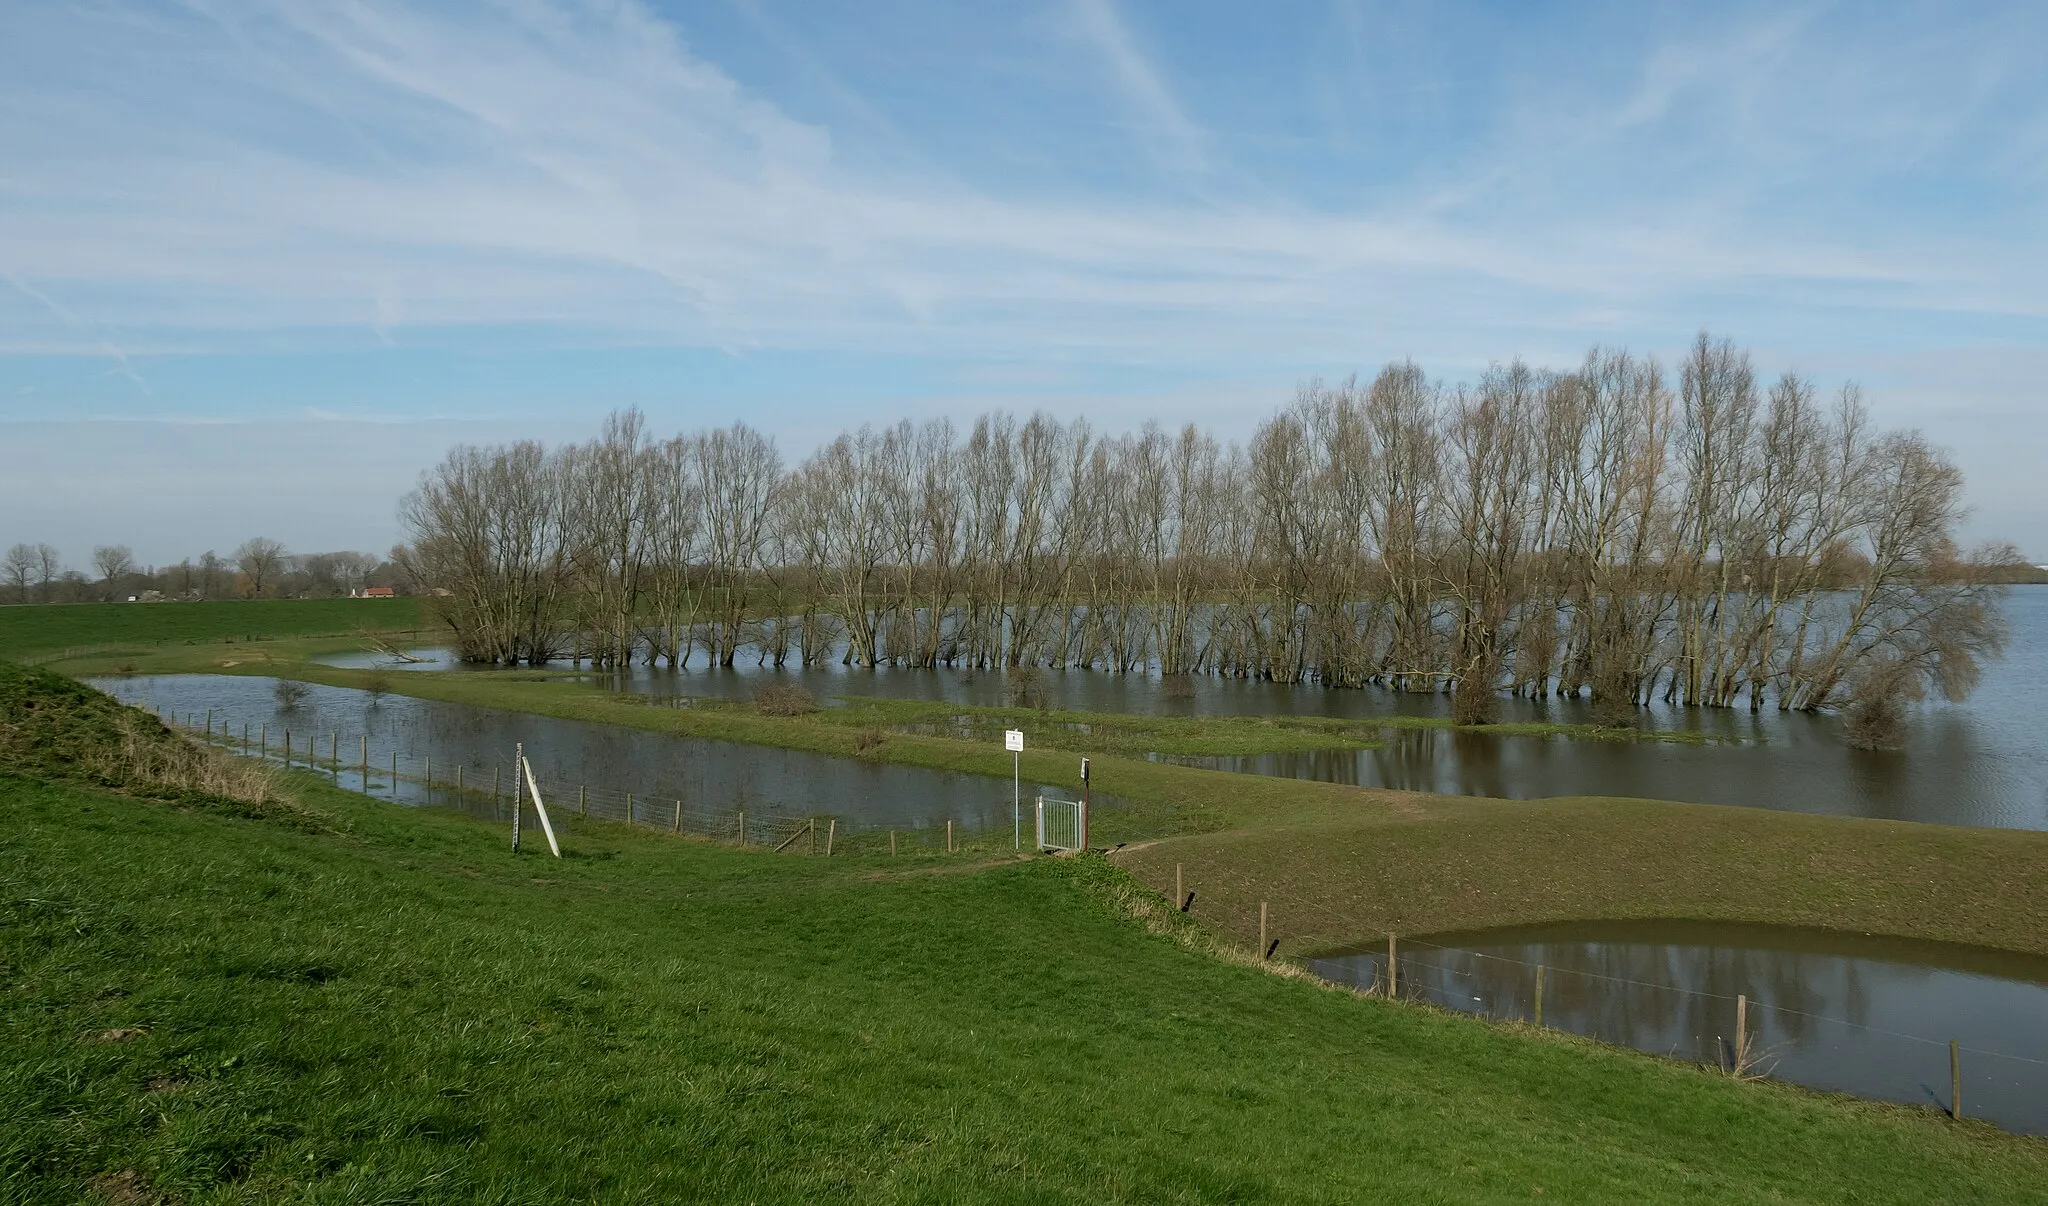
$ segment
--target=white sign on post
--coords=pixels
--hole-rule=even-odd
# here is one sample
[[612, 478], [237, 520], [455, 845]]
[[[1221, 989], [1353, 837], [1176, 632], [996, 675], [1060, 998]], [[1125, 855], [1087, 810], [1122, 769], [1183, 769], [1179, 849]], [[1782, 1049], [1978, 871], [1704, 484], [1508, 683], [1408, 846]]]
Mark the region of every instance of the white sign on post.
[[1005, 749], [1013, 754], [1013, 823], [1015, 847], [1021, 853], [1021, 753], [1024, 748], [1024, 733], [1020, 730], [1005, 730]]

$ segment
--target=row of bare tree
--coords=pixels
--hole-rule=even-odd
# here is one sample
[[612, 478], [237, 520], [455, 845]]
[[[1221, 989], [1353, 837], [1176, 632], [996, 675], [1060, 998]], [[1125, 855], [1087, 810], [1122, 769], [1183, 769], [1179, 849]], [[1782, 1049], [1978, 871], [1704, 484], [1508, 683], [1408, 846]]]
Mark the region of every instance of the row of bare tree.
[[772, 441], [743, 425], [659, 440], [635, 411], [612, 415], [595, 441], [549, 451], [536, 443], [456, 448], [402, 505], [417, 580], [452, 591], [448, 613], [466, 656], [482, 660], [686, 663], [697, 649], [728, 666], [748, 646], [773, 663], [1039, 665], [1233, 675], [1452, 693], [1461, 719], [1487, 719], [1500, 692], [1587, 694], [1612, 715], [1657, 697], [1690, 705], [1816, 709], [1856, 702], [1876, 714], [1930, 688], [1960, 698], [2004, 639], [1990, 574], [2014, 554], [1956, 549], [1963, 483], [1954, 465], [1917, 433], [1873, 431], [1854, 386], [1825, 399], [1794, 374], [1760, 383], [1745, 352], [1702, 335], [1673, 376], [1652, 359], [1596, 349], [1575, 372], [1499, 366], [1473, 385], [1443, 386], [1410, 364], [1392, 364], [1369, 383], [1311, 384], [1238, 447], [1191, 427], [1104, 436], [1084, 422], [985, 414], [963, 436], [947, 421], [860, 428], [787, 470]]
[[209, 550], [196, 560], [188, 557], [173, 565], [141, 565], [127, 545], [96, 545], [91, 556], [92, 576], [64, 566], [61, 550], [47, 543], [17, 543], [0, 554], [0, 579], [12, 601], [19, 603], [113, 601], [134, 597], [192, 600], [275, 597], [310, 598], [339, 596], [369, 584], [386, 584], [397, 578], [396, 566], [373, 555], [351, 551], [293, 555], [277, 540], [257, 536], [244, 542], [225, 558]]

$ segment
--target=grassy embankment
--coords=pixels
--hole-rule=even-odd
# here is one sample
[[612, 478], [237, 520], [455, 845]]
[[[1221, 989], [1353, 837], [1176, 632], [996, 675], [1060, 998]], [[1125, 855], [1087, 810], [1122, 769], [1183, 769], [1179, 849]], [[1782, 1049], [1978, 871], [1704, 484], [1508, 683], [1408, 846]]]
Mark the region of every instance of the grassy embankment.
[[0, 1198], [25, 1202], [112, 1201], [1111, 1201], [1322, 1200], [1811, 1201], [2042, 1200], [2048, 1145], [1915, 1109], [1822, 1097], [1571, 1040], [1333, 991], [1207, 955], [1207, 937], [1100, 859], [1006, 861], [771, 857], [598, 824], [578, 828], [567, 861], [510, 856], [499, 832], [452, 814], [384, 807], [297, 777], [292, 824], [51, 778], [63, 766], [17, 756], [0, 773], [0, 1026]]
[[[379, 600], [248, 600], [139, 604], [64, 604], [0, 606], [0, 659], [28, 662], [74, 660], [112, 669], [121, 664], [157, 661], [177, 665], [218, 658], [217, 646], [320, 636], [341, 636], [358, 632], [401, 633], [424, 628], [419, 598]], [[215, 647], [194, 653], [191, 646]]]
[[[389, 673], [389, 688], [414, 696], [659, 732], [787, 747], [934, 769], [1007, 777], [1011, 761], [997, 743], [910, 732], [873, 732], [968, 715], [976, 726], [1022, 725], [1030, 736], [1023, 773], [1044, 782], [1072, 782], [1076, 750], [1095, 755], [1095, 787], [1126, 806], [1097, 816], [1096, 840], [1134, 844], [1116, 857], [1153, 888], [1169, 890], [1176, 862], [1198, 895], [1197, 915], [1222, 933], [1249, 941], [1261, 899], [1270, 903], [1283, 955], [1372, 946], [1390, 932], [1415, 934], [1568, 920], [1674, 918], [1803, 925], [2048, 954], [2048, 834], [1803, 815], [1764, 810], [1605, 798], [1516, 801], [1422, 795], [1194, 769], [1130, 757], [1128, 741], [1154, 748], [1180, 738], [1195, 752], [1255, 752], [1361, 739], [1357, 726], [1324, 729], [1308, 718], [1138, 718], [860, 700], [804, 716], [777, 717], [734, 706], [661, 707], [547, 672], [485, 674]], [[263, 665], [201, 649], [174, 650], [169, 656], [240, 662], [224, 672], [280, 673], [335, 685], [361, 686], [369, 674], [304, 663], [283, 642]], [[1189, 725], [1176, 733], [1146, 726]]]

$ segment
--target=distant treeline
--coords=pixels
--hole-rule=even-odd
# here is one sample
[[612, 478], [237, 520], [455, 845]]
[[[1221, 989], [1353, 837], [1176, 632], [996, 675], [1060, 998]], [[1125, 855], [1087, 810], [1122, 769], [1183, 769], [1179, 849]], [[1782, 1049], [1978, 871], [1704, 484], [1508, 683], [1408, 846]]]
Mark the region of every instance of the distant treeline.
[[454, 449], [402, 504], [414, 577], [452, 592], [446, 614], [469, 659], [685, 662], [696, 652], [728, 665], [747, 647], [776, 666], [840, 656], [856, 664], [1106, 667], [1452, 692], [1462, 719], [1486, 719], [1499, 692], [1587, 694], [1611, 716], [1656, 697], [1697, 706], [1814, 709], [1858, 702], [1881, 725], [1928, 688], [1959, 698], [2003, 640], [1994, 584], [2018, 559], [2009, 548], [1961, 552], [1953, 541], [1964, 489], [1959, 470], [1917, 432], [1873, 430], [1853, 385], [1827, 398], [1795, 374], [1760, 384], [1745, 352], [1702, 335], [1672, 376], [1653, 359], [1597, 349], [1570, 373], [1499, 365], [1474, 384], [1443, 385], [1403, 362], [1367, 382], [1309, 383], [1240, 447], [1191, 427], [1102, 435], [1083, 422], [983, 414], [963, 433], [946, 420], [848, 431], [791, 470], [770, 440], [743, 425], [657, 440], [636, 411], [614, 414], [593, 442], [550, 450], [532, 442]]
[[323, 598], [340, 596], [371, 586], [407, 587], [402, 568], [392, 559], [355, 551], [292, 554], [278, 541], [258, 536], [245, 542], [224, 558], [210, 549], [196, 559], [188, 557], [171, 566], [139, 565], [128, 545], [104, 545], [93, 548], [90, 574], [65, 566], [61, 550], [47, 543], [11, 545], [0, 559], [0, 584], [4, 584], [7, 602], [74, 603], [136, 599], [184, 601], [248, 598]]

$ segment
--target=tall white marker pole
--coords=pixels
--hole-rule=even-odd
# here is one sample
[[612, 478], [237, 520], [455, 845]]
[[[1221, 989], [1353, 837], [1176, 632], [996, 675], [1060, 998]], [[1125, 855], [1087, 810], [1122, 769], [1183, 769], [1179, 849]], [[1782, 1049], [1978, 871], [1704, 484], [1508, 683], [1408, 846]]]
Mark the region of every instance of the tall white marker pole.
[[1020, 730], [1005, 730], [1005, 748], [1013, 753], [1013, 824], [1016, 848], [1021, 853], [1021, 753], [1024, 748], [1024, 733]]
[[525, 783], [530, 792], [537, 814], [554, 857], [560, 859], [562, 854], [539, 791], [536, 777], [522, 754], [520, 761], [521, 772]]

